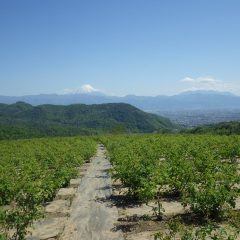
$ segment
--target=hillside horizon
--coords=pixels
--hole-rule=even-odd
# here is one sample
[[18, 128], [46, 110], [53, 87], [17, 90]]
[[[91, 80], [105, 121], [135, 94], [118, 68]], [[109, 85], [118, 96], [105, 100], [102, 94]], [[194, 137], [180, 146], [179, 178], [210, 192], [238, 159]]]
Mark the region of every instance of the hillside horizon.
[[35, 106], [22, 102], [18, 102], [14, 104], [0, 104], [0, 139], [25, 138], [33, 137], [56, 136], [89, 135], [103, 133], [146, 133], [167, 131], [172, 130], [174, 126], [169, 119], [152, 114], [144, 112], [128, 104], [122, 103], [96, 104], [91, 105], [79, 104], [73, 104], [68, 106], [47, 104], [43, 105]]
[[11, 104], [21, 101], [28, 103], [35, 106], [45, 104], [65, 105], [76, 104], [93, 104], [116, 103], [125, 103], [130, 104], [144, 111], [151, 112], [167, 111], [186, 110], [193, 110], [226, 109], [240, 109], [240, 96], [233, 94], [229, 92], [224, 92], [204, 90], [198, 91], [187, 91], [176, 95], [170, 96], [159, 95], [157, 96], [145, 96], [127, 95], [122, 97], [116, 96], [112, 96], [103, 94], [99, 94], [98, 92], [83, 93], [61, 94], [41, 94], [37, 95], [15, 96], [0, 96], [0, 103]]
[[85, 91], [67, 92], [63, 93], [65, 92], [59, 93], [61, 92], [43, 93], [23, 94], [19, 95], [9, 94], [0, 94], [0, 97], [13, 97], [20, 98], [18, 97], [37, 96], [56, 95], [56, 96], [75, 95], [88, 95], [99, 96], [118, 97], [126, 97], [130, 96], [143, 97], [169, 97], [182, 95], [197, 94], [217, 94], [224, 95], [239, 96], [240, 98], [240, 94], [238, 94], [228, 91], [220, 91], [216, 90], [200, 89], [194, 90], [189, 89], [191, 90], [184, 90], [174, 94], [165, 94], [145, 95], [130, 93], [123, 95], [118, 95], [105, 93], [99, 90], [93, 91], [88, 91], [90, 92]]

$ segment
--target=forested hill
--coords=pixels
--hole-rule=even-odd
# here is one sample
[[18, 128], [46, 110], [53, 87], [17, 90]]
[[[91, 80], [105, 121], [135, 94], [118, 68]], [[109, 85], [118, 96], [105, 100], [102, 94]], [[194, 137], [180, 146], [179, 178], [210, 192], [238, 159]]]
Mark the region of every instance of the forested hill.
[[215, 124], [208, 125], [194, 128], [189, 130], [186, 130], [186, 132], [188, 132], [196, 134], [209, 133], [214, 134], [227, 135], [236, 134], [240, 134], [240, 121], [233, 121], [229, 122], [223, 122]]
[[22, 138], [51, 136], [65, 136], [81, 134], [107, 133], [130, 132], [138, 132], [145, 133], [157, 131], [162, 132], [173, 128], [172, 123], [168, 119], [152, 114], [146, 113], [128, 104], [123, 103], [97, 104], [93, 105], [75, 104], [66, 106], [58, 105], [43, 105], [35, 106], [22, 102], [18, 102], [10, 105], [4, 104], [0, 104], [0, 139]]

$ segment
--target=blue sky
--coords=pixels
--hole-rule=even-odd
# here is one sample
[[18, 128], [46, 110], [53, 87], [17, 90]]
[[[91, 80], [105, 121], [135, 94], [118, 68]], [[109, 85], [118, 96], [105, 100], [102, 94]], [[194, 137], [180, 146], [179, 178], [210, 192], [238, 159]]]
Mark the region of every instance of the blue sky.
[[63, 93], [100, 90], [108, 94], [123, 95], [129, 94], [146, 95], [174, 94], [188, 89], [207, 89], [223, 91], [230, 91], [240, 95], [240, 0], [107, 0], [43, 0], [39, 1], [27, 0], [0, 0], [0, 95], [18, 95], [48, 93]]

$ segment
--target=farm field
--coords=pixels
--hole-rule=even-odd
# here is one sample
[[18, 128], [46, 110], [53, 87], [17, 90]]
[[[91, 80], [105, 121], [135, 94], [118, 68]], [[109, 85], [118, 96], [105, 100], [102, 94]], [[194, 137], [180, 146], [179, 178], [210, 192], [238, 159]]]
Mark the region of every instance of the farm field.
[[6, 233], [10, 234], [7, 239], [24, 239], [27, 232], [27, 227], [36, 219], [42, 217], [42, 213], [41, 208], [44, 203], [53, 199], [58, 189], [69, 184], [70, 179], [76, 176], [78, 171], [78, 167], [82, 165], [84, 161], [94, 155], [96, 150], [96, 142], [90, 138], [84, 137], [73, 137], [71, 138], [49, 138], [26, 140], [2, 141], [0, 143], [0, 232], [1, 234], [0, 239], [4, 239]]
[[71, 1], [62, 0], [42, 1], [13, 1], [0, 1], [0, 61], [1, 65], [0, 78], [1, 85], [0, 92], [0, 240], [240, 240], [240, 90], [239, 45], [240, 1], [149, 0], [115, 1], [111, 0]]
[[[108, 192], [109, 198], [104, 200], [88, 198], [92, 201], [97, 202], [96, 206], [101, 206], [105, 200], [118, 209], [118, 219], [115, 224], [115, 231], [121, 231], [125, 239], [156, 239], [160, 240], [175, 239], [238, 239], [240, 226], [239, 175], [240, 136], [188, 135], [173, 134], [169, 135], [145, 134], [137, 135], [109, 135], [90, 137], [47, 138], [27, 140], [1, 141], [0, 146], [0, 179], [0, 197], [1, 212], [0, 219], [2, 239], [25, 239], [28, 227], [37, 219], [42, 217], [42, 206], [53, 199], [58, 189], [68, 186], [70, 179], [76, 177], [79, 167], [96, 153], [97, 143], [101, 142], [106, 148], [97, 159], [90, 163], [89, 167], [86, 171], [86, 176], [78, 189], [78, 196], [74, 201], [74, 206], [81, 205], [81, 199], [88, 200], [83, 196], [95, 196], [94, 192], [99, 193], [100, 189], [87, 189], [89, 180], [94, 179], [95, 184], [99, 181], [108, 182], [112, 179], [112, 188]], [[112, 163], [112, 169], [104, 169], [106, 158]], [[7, 238], [3, 233], [13, 234]], [[103, 174], [105, 170], [103, 177], [99, 179], [99, 173]]]
[[119, 206], [120, 218], [121, 222], [119, 226], [126, 234], [126, 239], [153, 239], [153, 235], [157, 239], [237, 239], [240, 227], [239, 200], [239, 170], [240, 136], [186, 135], [143, 135], [141, 136], [131, 136], [109, 137], [101, 139], [108, 149], [109, 157], [113, 165], [113, 177], [118, 181], [114, 184], [115, 192], [114, 198]]

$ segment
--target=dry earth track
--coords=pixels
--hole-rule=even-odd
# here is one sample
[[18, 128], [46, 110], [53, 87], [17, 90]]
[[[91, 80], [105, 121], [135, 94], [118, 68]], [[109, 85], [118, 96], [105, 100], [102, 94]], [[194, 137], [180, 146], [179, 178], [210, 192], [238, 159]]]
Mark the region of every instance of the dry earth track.
[[82, 179], [81, 183], [77, 190], [76, 196], [74, 199], [71, 207], [70, 216], [67, 221], [63, 233], [59, 239], [64, 240], [123, 240], [121, 231], [115, 231], [115, 223], [117, 223], [118, 215], [118, 209], [107, 199], [111, 196], [112, 192], [111, 178], [108, 171], [111, 169], [111, 165], [105, 154], [105, 148], [99, 144], [96, 156], [92, 160], [90, 166], [89, 166], [85, 175]]

